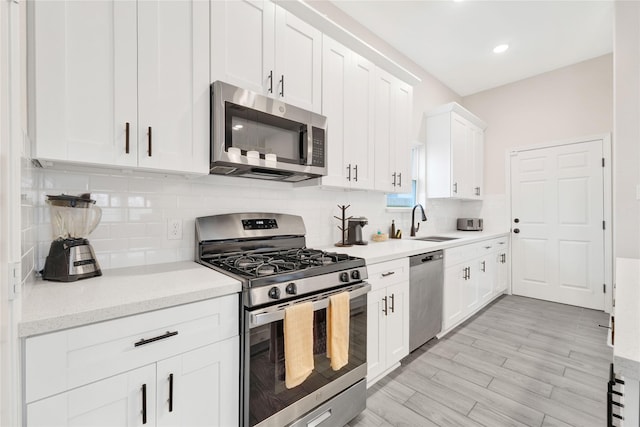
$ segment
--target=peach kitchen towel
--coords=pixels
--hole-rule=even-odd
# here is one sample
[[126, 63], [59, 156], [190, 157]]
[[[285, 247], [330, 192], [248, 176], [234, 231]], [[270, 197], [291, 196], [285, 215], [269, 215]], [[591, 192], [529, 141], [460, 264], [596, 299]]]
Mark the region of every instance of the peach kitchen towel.
[[349, 347], [349, 331], [350, 309], [350, 297], [348, 292], [340, 292], [342, 293], [330, 296], [329, 300], [327, 326], [327, 355], [331, 360], [331, 368], [336, 371], [342, 368], [348, 363]]
[[285, 387], [288, 389], [294, 388], [304, 382], [314, 369], [313, 344], [313, 303], [307, 302], [294, 305], [285, 309], [284, 328], [285, 379]]

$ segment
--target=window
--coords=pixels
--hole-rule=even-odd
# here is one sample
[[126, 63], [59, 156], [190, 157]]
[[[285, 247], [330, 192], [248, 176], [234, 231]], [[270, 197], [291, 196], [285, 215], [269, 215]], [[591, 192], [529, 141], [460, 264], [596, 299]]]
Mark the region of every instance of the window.
[[424, 156], [425, 154], [424, 145], [420, 143], [415, 143], [412, 147], [410, 155], [411, 155], [411, 180], [412, 178], [411, 192], [408, 193], [392, 194], [387, 195], [387, 208], [412, 208], [415, 204], [419, 203], [418, 199], [419, 189], [424, 187], [424, 167], [420, 167], [424, 164]]

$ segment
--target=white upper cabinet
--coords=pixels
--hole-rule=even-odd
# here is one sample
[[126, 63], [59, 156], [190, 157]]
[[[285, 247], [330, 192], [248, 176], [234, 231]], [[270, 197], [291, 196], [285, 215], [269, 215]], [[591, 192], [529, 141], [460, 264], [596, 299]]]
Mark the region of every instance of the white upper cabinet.
[[211, 1], [211, 82], [219, 80], [272, 97], [282, 100], [296, 106], [319, 113], [321, 112], [321, 77], [322, 35], [320, 31], [268, 0], [236, 0], [232, 1]]
[[375, 189], [389, 193], [406, 193], [411, 191], [410, 150], [409, 142], [412, 119], [412, 87], [396, 78], [382, 69], [376, 68], [375, 91], [376, 96], [375, 109]]
[[208, 4], [200, 1], [168, 2], [121, 0], [101, 0], [92, 2], [64, 1], [29, 3], [29, 83], [30, 137], [34, 144], [32, 157], [45, 161], [75, 162], [118, 167], [138, 167], [146, 169], [185, 173], [208, 173], [209, 119], [209, 85], [207, 69], [209, 33]]
[[485, 123], [467, 110], [456, 103], [445, 104], [427, 116], [427, 197], [440, 198], [482, 199], [483, 194], [483, 152]]
[[322, 78], [322, 114], [328, 118], [327, 140], [330, 141], [327, 152], [328, 160], [328, 174], [316, 181], [299, 183], [303, 186], [320, 184], [329, 187], [349, 188], [369, 190], [374, 188], [374, 150], [373, 146], [374, 130], [374, 80], [375, 66], [349, 49], [325, 35], [323, 41]]

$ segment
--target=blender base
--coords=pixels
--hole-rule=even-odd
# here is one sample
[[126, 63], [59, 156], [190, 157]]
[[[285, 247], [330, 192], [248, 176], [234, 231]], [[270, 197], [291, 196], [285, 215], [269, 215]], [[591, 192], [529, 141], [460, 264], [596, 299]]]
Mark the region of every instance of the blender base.
[[101, 276], [102, 274], [93, 249], [87, 239], [81, 238], [76, 239], [60, 239], [54, 240], [51, 244], [50, 250], [45, 262], [45, 266], [42, 275], [44, 280], [67, 282], [71, 282], [92, 277]]

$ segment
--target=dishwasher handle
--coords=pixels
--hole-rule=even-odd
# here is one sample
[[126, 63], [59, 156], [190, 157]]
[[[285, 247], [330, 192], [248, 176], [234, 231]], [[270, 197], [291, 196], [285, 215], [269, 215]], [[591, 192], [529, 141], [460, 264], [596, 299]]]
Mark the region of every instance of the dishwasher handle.
[[443, 251], [439, 250], [441, 251], [437, 251], [416, 255], [410, 257], [410, 266], [414, 266], [426, 263], [438, 261], [442, 261], [443, 257]]

